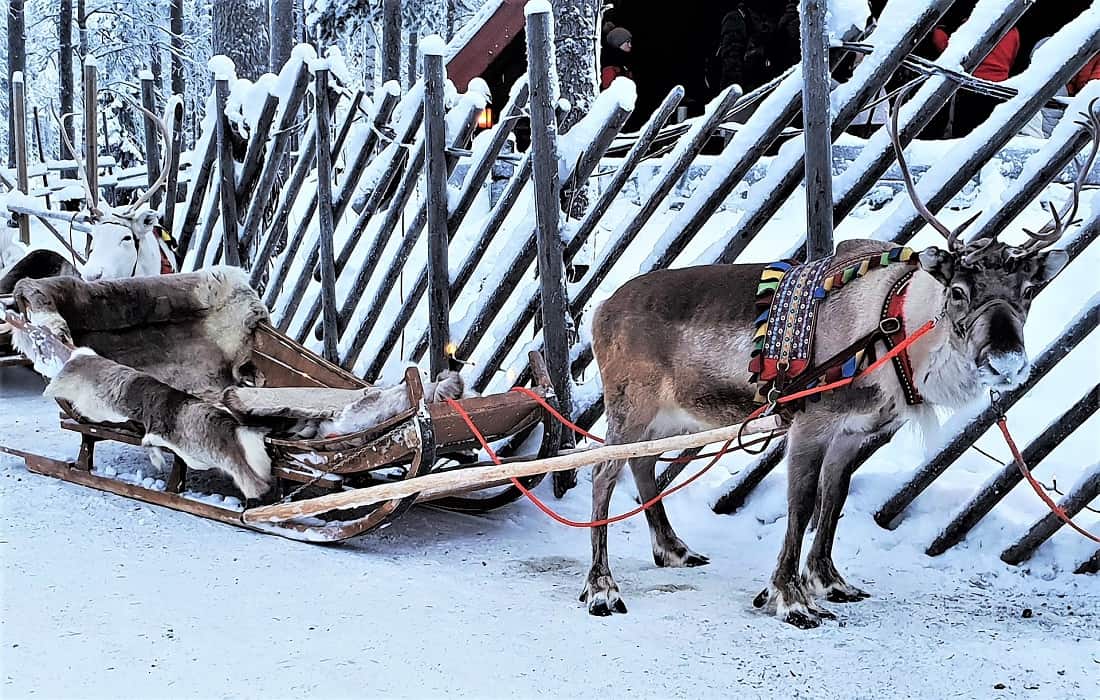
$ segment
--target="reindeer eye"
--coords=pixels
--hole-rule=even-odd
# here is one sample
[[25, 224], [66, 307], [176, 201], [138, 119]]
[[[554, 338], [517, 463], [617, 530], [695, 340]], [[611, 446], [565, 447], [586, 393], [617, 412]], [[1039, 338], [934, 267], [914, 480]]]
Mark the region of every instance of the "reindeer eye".
[[952, 286], [950, 289], [951, 298], [955, 301], [965, 301], [967, 298], [967, 293], [962, 287], [958, 286]]
[[1023, 290], [1022, 295], [1025, 300], [1029, 300], [1033, 299], [1039, 290], [1037, 285], [1027, 285]]
[[132, 236], [128, 235], [126, 236], [125, 236], [121, 239], [123, 243], [132, 242], [133, 238]]

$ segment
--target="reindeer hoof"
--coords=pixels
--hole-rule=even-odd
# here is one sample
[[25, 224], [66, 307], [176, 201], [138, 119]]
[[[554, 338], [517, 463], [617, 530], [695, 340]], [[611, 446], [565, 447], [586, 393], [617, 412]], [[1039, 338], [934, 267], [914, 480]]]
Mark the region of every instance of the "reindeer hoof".
[[836, 620], [837, 618], [836, 614], [824, 608], [815, 605], [811, 605], [810, 608], [813, 614], [814, 615], [823, 620]]
[[623, 614], [627, 613], [627, 608], [619, 593], [618, 587], [609, 576], [599, 576], [593, 580], [589, 580], [579, 597], [580, 602], [587, 602], [588, 611], [590, 615], [604, 617], [617, 613]]
[[770, 589], [765, 588], [754, 598], [752, 603], [754, 608], [763, 608], [768, 602], [770, 595]]
[[830, 589], [826, 595], [826, 600], [835, 603], [852, 603], [861, 601], [870, 597], [870, 594], [860, 589], [849, 586], [849, 590], [835, 589]]
[[654, 550], [654, 560], [657, 566], [674, 568], [685, 567], [696, 567], [706, 565], [710, 563], [709, 557], [697, 553], [682, 544], [678, 547], [671, 549]]
[[786, 614], [783, 621], [800, 629], [813, 629], [819, 627], [821, 623], [819, 618], [814, 615], [796, 610], [792, 610]]
[[566, 470], [552, 473], [552, 478], [553, 492], [555, 497], [559, 499], [563, 497], [571, 489], [577, 485], [577, 475], [575, 470]]

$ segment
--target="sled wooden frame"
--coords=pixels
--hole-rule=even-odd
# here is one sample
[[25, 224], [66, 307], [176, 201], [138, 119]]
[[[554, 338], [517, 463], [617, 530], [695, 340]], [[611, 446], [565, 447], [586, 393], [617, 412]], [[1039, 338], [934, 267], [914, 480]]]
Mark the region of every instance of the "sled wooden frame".
[[[95, 473], [95, 445], [103, 440], [141, 446], [143, 431], [139, 425], [90, 423], [82, 420], [61, 400], [61, 427], [81, 435], [79, 455], [71, 462], [0, 446], [0, 451], [22, 458], [29, 471], [244, 528], [306, 542], [331, 543], [343, 541], [382, 526], [403, 514], [416, 502], [429, 502], [434, 506], [466, 512], [482, 512], [510, 503], [523, 495], [504, 478], [448, 491], [433, 490], [429, 498], [418, 493], [355, 509], [336, 512], [332, 517], [259, 524], [245, 522], [249, 504], [242, 510], [215, 505], [190, 496], [186, 490], [187, 466], [175, 456], [163, 491]], [[329, 492], [360, 489], [400, 481], [410, 481], [431, 473], [440, 457], [477, 448], [479, 444], [457, 412], [445, 403], [426, 403], [418, 370], [414, 367], [406, 370], [405, 381], [412, 409], [365, 431], [331, 438], [307, 440], [266, 439], [278, 496], [288, 491], [292, 497], [307, 487]], [[264, 323], [256, 328], [252, 360], [265, 377], [268, 386], [291, 387], [364, 388], [367, 384], [337, 365], [328, 362]], [[459, 402], [489, 440], [526, 435], [540, 424], [544, 427], [537, 460], [557, 455], [562, 426], [533, 398], [514, 392], [464, 399]], [[552, 406], [557, 405], [544, 362], [536, 351], [528, 355], [536, 381], [534, 391]], [[524, 480], [532, 488], [543, 478], [541, 474]], [[485, 495], [478, 492], [505, 485], [506, 489]], [[304, 503], [314, 499], [316, 495], [292, 502]], [[445, 470], [467, 468], [462, 464]]]
[[[12, 342], [12, 337], [10, 331], [2, 329], [3, 325], [3, 321], [0, 317], [0, 368], [15, 366], [30, 366], [31, 362], [14, 348]], [[4, 308], [12, 308], [14, 302], [12, 295], [0, 295], [0, 316]]]

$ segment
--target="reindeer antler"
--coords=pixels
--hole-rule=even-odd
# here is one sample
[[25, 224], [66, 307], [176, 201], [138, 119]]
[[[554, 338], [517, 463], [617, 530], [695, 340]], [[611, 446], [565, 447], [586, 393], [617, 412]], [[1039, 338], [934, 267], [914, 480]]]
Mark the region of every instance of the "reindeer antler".
[[173, 139], [172, 130], [167, 124], [174, 123], [177, 105], [182, 107], [182, 97], [174, 95], [167, 101], [164, 118], [159, 117], [140, 104], [122, 93], [117, 93], [152, 120], [163, 138], [165, 143], [159, 177], [142, 195], [125, 210], [125, 215], [133, 215], [141, 205], [146, 203], [161, 189], [166, 185], [168, 179], [172, 145]]
[[1061, 211], [1051, 202], [1045, 202], [1045, 206], [1050, 210], [1052, 220], [1036, 232], [1024, 229], [1030, 240], [1021, 246], [1022, 253], [1018, 257], [1036, 252], [1053, 244], [1059, 240], [1073, 223], [1079, 206], [1080, 194], [1100, 151], [1100, 115], [1095, 108], [1099, 99], [1094, 98], [1088, 105], [1088, 113], [1074, 123], [1087, 131], [1091, 137], [1091, 147], [1084, 165], [1080, 167], [1074, 183], [1070, 199]]
[[69, 153], [75, 162], [85, 193], [85, 200], [91, 219], [100, 219], [104, 213], [95, 205], [95, 197], [90, 185], [84, 165], [70, 139], [65, 128], [65, 121], [75, 116], [75, 113], [70, 113], [60, 116], [54, 110], [54, 117], [58, 121], [61, 138]]
[[905, 184], [907, 192], [916, 210], [922, 217], [929, 224], [945, 238], [949, 251], [960, 252], [964, 246], [960, 243], [960, 234], [976, 217], [970, 219], [954, 229], [949, 228], [932, 213], [917, 194], [913, 178], [903, 153], [903, 149], [898, 132], [898, 118], [901, 104], [914, 85], [910, 84], [903, 87], [899, 92], [891, 108], [888, 128]]

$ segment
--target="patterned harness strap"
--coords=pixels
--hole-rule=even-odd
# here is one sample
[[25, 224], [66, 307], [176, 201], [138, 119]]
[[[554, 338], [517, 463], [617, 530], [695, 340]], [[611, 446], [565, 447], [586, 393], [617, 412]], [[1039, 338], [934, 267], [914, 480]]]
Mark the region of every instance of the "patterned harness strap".
[[[756, 402], [767, 403], [785, 394], [855, 375], [874, 355], [873, 345], [881, 340], [890, 350], [905, 338], [903, 308], [906, 288], [913, 272], [906, 273], [891, 289], [884, 303], [878, 327], [825, 362], [811, 366], [818, 305], [826, 296], [874, 269], [896, 263], [917, 264], [917, 257], [911, 249], [898, 247], [884, 252], [841, 260], [832, 257], [804, 265], [787, 262], [772, 263], [763, 270], [757, 293], [757, 307], [763, 309], [756, 320], [757, 326], [749, 369], [757, 386]], [[892, 360], [908, 403], [915, 405], [923, 401], [913, 379], [912, 366], [907, 352], [903, 352]]]

